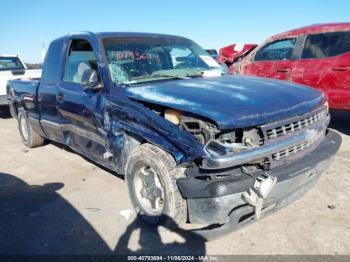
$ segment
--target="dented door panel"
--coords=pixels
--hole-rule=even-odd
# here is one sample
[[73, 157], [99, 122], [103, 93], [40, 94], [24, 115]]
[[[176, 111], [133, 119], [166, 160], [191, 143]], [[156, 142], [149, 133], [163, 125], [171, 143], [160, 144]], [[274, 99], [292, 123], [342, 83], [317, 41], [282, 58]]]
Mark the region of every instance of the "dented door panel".
[[319, 59], [302, 59], [297, 62], [293, 69], [291, 80], [295, 82], [307, 85], [323, 91], [328, 97], [331, 108], [340, 109], [350, 109], [350, 53], [344, 55]]

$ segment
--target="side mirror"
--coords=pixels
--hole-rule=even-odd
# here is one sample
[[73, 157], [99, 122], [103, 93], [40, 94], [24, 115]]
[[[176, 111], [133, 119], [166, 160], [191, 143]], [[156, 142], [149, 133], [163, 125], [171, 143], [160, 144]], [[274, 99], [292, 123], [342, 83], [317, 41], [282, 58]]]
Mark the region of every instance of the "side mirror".
[[101, 84], [99, 82], [98, 78], [97, 73], [95, 70], [91, 69], [86, 69], [82, 75], [81, 82], [81, 84], [85, 90], [98, 90], [102, 88]]

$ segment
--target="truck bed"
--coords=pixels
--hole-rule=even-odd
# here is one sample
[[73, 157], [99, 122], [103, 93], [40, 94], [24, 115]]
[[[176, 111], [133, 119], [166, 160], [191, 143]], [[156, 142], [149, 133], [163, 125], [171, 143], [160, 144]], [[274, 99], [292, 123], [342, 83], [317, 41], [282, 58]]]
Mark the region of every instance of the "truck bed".
[[40, 80], [41, 73], [41, 69], [25, 69], [21, 70], [12, 70], [0, 71], [0, 105], [7, 104], [6, 91], [6, 87], [9, 81], [18, 80], [30, 81], [33, 80]]
[[27, 110], [29, 114], [32, 113], [39, 113], [35, 111], [37, 111], [37, 107], [35, 105], [37, 101], [37, 90], [40, 83], [40, 80], [9, 80], [7, 86], [8, 100], [13, 101], [13, 102], [18, 104], [18, 103]]

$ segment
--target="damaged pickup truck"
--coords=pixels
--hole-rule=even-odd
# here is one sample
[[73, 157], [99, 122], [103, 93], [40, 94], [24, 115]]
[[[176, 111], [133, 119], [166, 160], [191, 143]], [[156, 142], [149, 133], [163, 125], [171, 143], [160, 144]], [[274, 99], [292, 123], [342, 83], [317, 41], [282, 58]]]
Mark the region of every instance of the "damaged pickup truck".
[[309, 189], [329, 164], [340, 145], [341, 139], [337, 133], [326, 128], [330, 120], [326, 97], [320, 92], [307, 87], [282, 81], [252, 77], [223, 75], [219, 65], [197, 44], [185, 38], [167, 35], [135, 33], [97, 33], [81, 32], [62, 37], [51, 43], [46, 56], [41, 81], [9, 81], [7, 89], [11, 113], [18, 121], [21, 137], [27, 147], [43, 146], [45, 139], [62, 143], [95, 162], [125, 176], [131, 200], [136, 211], [147, 222], [152, 224], [177, 225], [184, 222], [199, 223], [205, 225], [197, 231], [208, 239], [231, 231], [256, 220], [292, 202]]

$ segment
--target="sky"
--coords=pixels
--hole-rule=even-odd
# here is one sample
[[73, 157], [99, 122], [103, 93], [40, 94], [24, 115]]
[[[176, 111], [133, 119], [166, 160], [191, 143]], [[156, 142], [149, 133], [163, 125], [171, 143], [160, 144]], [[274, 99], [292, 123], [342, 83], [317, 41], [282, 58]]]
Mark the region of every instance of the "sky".
[[27, 62], [41, 62], [42, 38], [46, 49], [51, 40], [74, 31], [90, 31], [94, 32], [113, 31], [147, 32], [171, 34], [184, 36], [193, 40], [203, 47], [218, 49], [232, 43], [260, 43], [272, 35], [309, 24], [331, 22], [350, 22], [350, 1], [344, 0], [296, 0], [292, 1], [270, 0], [242, 0], [238, 1], [230, 0], [168, 0], [126, 0], [122, 1], [112, 0], [0, 0], [0, 54], [18, 54]]

